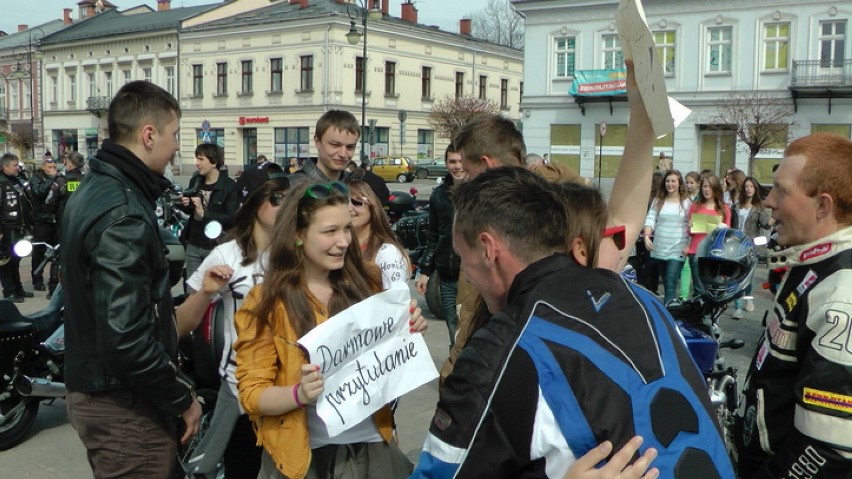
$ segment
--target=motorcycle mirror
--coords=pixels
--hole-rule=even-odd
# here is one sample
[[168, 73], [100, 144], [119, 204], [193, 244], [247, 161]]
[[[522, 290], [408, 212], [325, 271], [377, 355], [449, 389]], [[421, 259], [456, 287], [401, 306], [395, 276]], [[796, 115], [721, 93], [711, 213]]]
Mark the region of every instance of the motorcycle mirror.
[[26, 239], [24, 239], [19, 241], [14, 245], [13, 250], [16, 255], [20, 257], [25, 257], [30, 255], [33, 250], [33, 246], [32, 242]]
[[756, 246], [763, 246], [768, 244], [768, 238], [765, 236], [760, 236], [753, 238], [753, 244]]
[[204, 231], [204, 235], [209, 239], [215, 239], [219, 237], [222, 233], [223, 229], [221, 223], [217, 221], [211, 221], [205, 226]]

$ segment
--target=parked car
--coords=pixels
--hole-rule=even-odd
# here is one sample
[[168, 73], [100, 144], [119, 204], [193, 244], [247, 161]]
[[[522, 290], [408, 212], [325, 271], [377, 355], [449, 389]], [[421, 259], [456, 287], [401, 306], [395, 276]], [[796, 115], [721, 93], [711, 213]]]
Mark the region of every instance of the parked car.
[[410, 158], [401, 156], [390, 156], [388, 157], [378, 157], [371, 160], [371, 170], [377, 175], [386, 181], [396, 181], [400, 183], [411, 182], [415, 178], [415, 173], [412, 166], [413, 162]]
[[419, 179], [425, 179], [429, 177], [445, 177], [448, 173], [448, 169], [443, 158], [421, 160], [416, 164], [415, 173], [415, 177]]

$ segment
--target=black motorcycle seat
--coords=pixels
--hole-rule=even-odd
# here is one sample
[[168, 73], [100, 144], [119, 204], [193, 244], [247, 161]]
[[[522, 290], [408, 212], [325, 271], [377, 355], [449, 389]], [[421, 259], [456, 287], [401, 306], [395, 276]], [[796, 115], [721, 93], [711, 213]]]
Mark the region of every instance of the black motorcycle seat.
[[37, 334], [49, 331], [58, 323], [61, 318], [60, 308], [52, 301], [46, 308], [26, 316], [22, 315], [15, 304], [11, 301], [3, 298], [0, 302], [0, 323], [7, 325], [11, 323], [29, 323]]
[[4, 339], [11, 337], [17, 334], [23, 333], [32, 330], [32, 326], [30, 323], [23, 321], [7, 322], [5, 315], [2, 322], [0, 322], [0, 342]]

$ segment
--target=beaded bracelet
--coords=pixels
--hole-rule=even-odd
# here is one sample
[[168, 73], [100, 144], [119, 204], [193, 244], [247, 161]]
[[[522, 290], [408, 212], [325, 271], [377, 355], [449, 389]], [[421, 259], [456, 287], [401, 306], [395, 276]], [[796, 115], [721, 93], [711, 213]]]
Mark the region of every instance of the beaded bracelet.
[[306, 406], [299, 400], [298, 395], [298, 390], [301, 385], [300, 383], [295, 383], [292, 389], [292, 393], [294, 401], [299, 409], [302, 409]]

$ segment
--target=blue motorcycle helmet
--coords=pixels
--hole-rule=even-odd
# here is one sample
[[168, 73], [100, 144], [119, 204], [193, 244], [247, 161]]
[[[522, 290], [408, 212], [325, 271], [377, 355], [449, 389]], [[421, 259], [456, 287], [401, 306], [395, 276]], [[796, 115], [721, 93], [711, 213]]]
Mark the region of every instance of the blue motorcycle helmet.
[[723, 227], [712, 230], [699, 245], [695, 255], [698, 269], [698, 278], [705, 290], [704, 299], [710, 302], [721, 304], [740, 296], [751, 283], [757, 261], [757, 257], [752, 239], [740, 230]]

